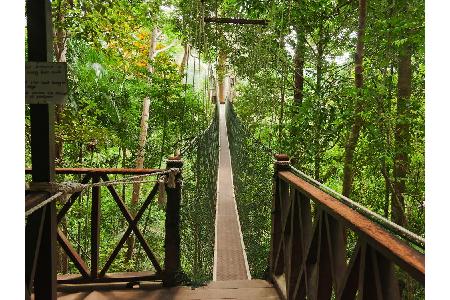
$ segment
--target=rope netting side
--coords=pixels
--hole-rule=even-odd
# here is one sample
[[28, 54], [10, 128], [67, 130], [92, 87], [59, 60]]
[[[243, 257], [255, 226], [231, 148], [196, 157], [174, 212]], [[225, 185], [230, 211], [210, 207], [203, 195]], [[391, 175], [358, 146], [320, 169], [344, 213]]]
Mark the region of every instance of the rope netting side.
[[231, 157], [235, 195], [248, 262], [252, 278], [264, 278], [267, 270], [271, 235], [271, 197], [272, 193], [273, 157], [266, 147], [251, 137], [234, 111], [232, 105], [227, 102], [226, 109], [227, 126]]
[[197, 285], [212, 280], [214, 257], [215, 212], [217, 180], [218, 157], [219, 149], [218, 122], [218, 109], [216, 107], [213, 119], [207, 129], [194, 138], [182, 152], [182, 156], [184, 164], [183, 171], [183, 181], [181, 215], [181, 261], [183, 270], [190, 280], [192, 284]]
[[[250, 269], [253, 277], [259, 278], [263, 277], [270, 246], [270, 224], [272, 188], [273, 160], [273, 151], [255, 138], [238, 117], [232, 105], [227, 103], [227, 123], [232, 161], [236, 200], [239, 212], [242, 230]], [[310, 183], [375, 222], [419, 251], [424, 251], [425, 242], [423, 238], [373, 212], [356, 202], [343, 196], [297, 169], [291, 166], [291, 172]]]

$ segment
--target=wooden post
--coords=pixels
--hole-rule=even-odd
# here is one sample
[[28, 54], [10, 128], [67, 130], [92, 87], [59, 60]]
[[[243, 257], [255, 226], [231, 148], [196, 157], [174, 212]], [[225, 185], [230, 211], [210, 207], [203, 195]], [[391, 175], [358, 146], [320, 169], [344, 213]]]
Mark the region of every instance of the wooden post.
[[[174, 286], [179, 283], [179, 279], [177, 275], [181, 272], [180, 253], [180, 217], [181, 195], [181, 187], [182, 177], [181, 172], [176, 175], [176, 185], [174, 189], [166, 185], [167, 203], [166, 209], [165, 232], [165, 249], [164, 272], [163, 282], [164, 286]], [[166, 167], [167, 169], [174, 168], [182, 168], [183, 164], [180, 157], [171, 157], [167, 160]]]
[[[91, 277], [94, 279], [98, 277], [99, 248], [100, 242], [100, 209], [101, 205], [100, 194], [100, 187], [95, 185], [92, 189], [92, 198], [91, 221]], [[92, 182], [97, 184], [100, 180], [99, 175], [94, 175]]]
[[[54, 178], [54, 113], [55, 108], [54, 104], [31, 104], [30, 108], [31, 140], [32, 180], [36, 182], [51, 182]], [[26, 261], [35, 261], [29, 257], [33, 252], [37, 254], [34, 284], [34, 299], [56, 299], [56, 215], [55, 202], [46, 206], [45, 212], [35, 212], [43, 214], [43, 219], [40, 244], [38, 251], [26, 251]], [[51, 4], [49, 0], [26, 0], [28, 49], [28, 60], [39, 62], [52, 61], [52, 35], [51, 12]], [[39, 235], [38, 217], [28, 219], [26, 233], [26, 248], [32, 247], [32, 241]], [[32, 282], [32, 271], [27, 264], [26, 269], [26, 277]]]
[[271, 239], [270, 262], [270, 272], [271, 276], [275, 275], [277, 276], [283, 274], [283, 264], [279, 264], [285, 260], [281, 252], [278, 259], [278, 263], [276, 263], [277, 252], [283, 237], [282, 236], [282, 208], [280, 198], [280, 179], [277, 172], [289, 170], [289, 157], [283, 154], [279, 154], [275, 155], [276, 161], [274, 165], [273, 189], [272, 208], [272, 220]]

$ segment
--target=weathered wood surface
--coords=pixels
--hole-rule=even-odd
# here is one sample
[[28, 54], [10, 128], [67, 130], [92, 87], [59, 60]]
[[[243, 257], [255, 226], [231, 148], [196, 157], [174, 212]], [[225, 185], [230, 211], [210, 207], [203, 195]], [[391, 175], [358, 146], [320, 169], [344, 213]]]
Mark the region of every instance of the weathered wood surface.
[[222, 281], [212, 282], [206, 286], [193, 289], [190, 287], [182, 286], [170, 288], [155, 288], [154, 286], [146, 287], [142, 287], [138, 289], [128, 289], [102, 290], [98, 289], [90, 291], [69, 293], [60, 292], [57, 299], [64, 300], [92, 300], [115, 299], [131, 300], [144, 299], [152, 300], [153, 299], [171, 299], [175, 300], [190, 299], [262, 299], [266, 300], [271, 299], [279, 299], [276, 291], [271, 284], [263, 280], [234, 280], [232, 281]]
[[365, 217], [347, 206], [336, 199], [296, 176], [290, 172], [279, 172], [280, 178], [291, 184], [302, 191], [310, 198], [318, 202], [325, 210], [354, 231], [359, 235], [364, 237], [370, 245], [385, 255], [407, 271], [418, 281], [424, 282], [425, 274], [425, 256], [398, 239], [375, 223]]
[[[275, 165], [271, 252], [270, 259], [270, 271], [275, 286], [284, 299], [332, 299], [333, 294], [335, 299], [402, 299], [401, 276], [409, 276], [423, 286], [425, 278], [425, 256], [377, 224], [328, 194], [289, 171], [289, 163], [278, 158]], [[397, 269], [401, 269], [404, 275], [400, 275]], [[348, 239], [352, 239], [351, 244], [347, 245]]]

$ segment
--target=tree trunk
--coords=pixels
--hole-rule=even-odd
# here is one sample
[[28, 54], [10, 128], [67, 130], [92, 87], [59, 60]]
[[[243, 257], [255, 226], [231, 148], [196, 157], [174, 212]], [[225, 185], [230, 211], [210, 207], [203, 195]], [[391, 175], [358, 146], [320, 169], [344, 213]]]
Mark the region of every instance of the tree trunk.
[[[122, 150], [122, 162], [121, 166], [122, 168], [126, 168], [127, 167], [126, 158], [127, 158], [126, 153], [127, 150], [126, 147], [123, 147]], [[126, 221], [124, 218], [119, 218], [118, 221], [118, 226], [120, 226], [116, 229], [119, 231], [125, 225]], [[126, 184], [122, 184], [122, 188], [121, 195], [124, 202], [126, 198]]]
[[221, 51], [219, 53], [217, 71], [218, 76], [219, 100], [221, 104], [225, 103], [225, 87], [226, 67], [226, 59], [227, 57], [225, 52]]
[[185, 72], [185, 69], [189, 58], [190, 50], [190, 46], [187, 42], [184, 46], [184, 52], [183, 57], [179, 68], [179, 72], [182, 76]]
[[411, 68], [411, 48], [406, 43], [400, 50], [398, 64], [397, 104], [397, 113], [395, 130], [394, 134], [395, 140], [395, 149], [394, 168], [393, 172], [394, 178], [394, 183], [393, 183], [397, 201], [392, 201], [392, 220], [399, 225], [404, 226], [408, 223], [404, 212], [405, 208], [405, 203], [404, 194], [406, 191], [406, 178], [409, 166], [409, 161], [408, 152], [410, 139], [409, 122], [410, 117], [409, 112], [409, 104], [411, 96], [412, 66]]
[[[389, 74], [387, 75], [386, 84], [388, 86], [387, 103], [387, 109], [379, 113], [388, 116], [383, 118], [380, 121], [381, 130], [385, 136], [385, 149], [390, 149], [392, 148], [391, 137], [392, 133], [391, 128], [391, 122], [390, 120], [392, 103], [391, 102], [393, 90], [393, 81], [394, 69], [393, 64], [394, 63], [390, 62], [389, 69]], [[392, 167], [391, 165], [387, 165], [385, 158], [382, 158], [382, 172], [384, 176], [385, 182], [385, 192], [384, 215], [387, 218], [389, 218], [389, 210], [391, 202], [391, 194], [392, 192], [390, 176]], [[392, 17], [392, 13], [390, 13], [389, 17]], [[383, 103], [381, 103], [381, 107], [383, 107]], [[396, 196], [392, 194], [392, 197]], [[388, 40], [391, 41], [390, 37]], [[385, 150], [385, 155], [387, 155]]]
[[[63, 10], [64, 0], [59, 0], [57, 4], [56, 18], [56, 22], [54, 24], [54, 30], [55, 36], [53, 46], [53, 48], [57, 63], [58, 62], [66, 62], [67, 42], [67, 34], [65, 30], [63, 25], [65, 17]], [[55, 166], [60, 167], [63, 165], [63, 141], [60, 134], [55, 135]], [[56, 125], [60, 125], [62, 122], [62, 116], [64, 107], [63, 104], [60, 104], [55, 106], [55, 121]], [[73, 7], [73, 3], [70, 1], [68, 1], [69, 6]]]
[[354, 174], [353, 169], [353, 163], [354, 153], [356, 148], [363, 122], [361, 115], [363, 108], [362, 94], [361, 92], [363, 85], [363, 66], [362, 68], [364, 51], [364, 38], [366, 18], [367, 11], [366, 0], [359, 0], [359, 21], [357, 39], [357, 43], [355, 59], [355, 86], [357, 90], [357, 96], [354, 114], [354, 118], [350, 133], [349, 134], [345, 148], [344, 169], [343, 188], [342, 195], [349, 197], [352, 190], [353, 178]]
[[[297, 42], [295, 50], [294, 59], [294, 95], [293, 93], [294, 100], [294, 104], [291, 116], [292, 120], [290, 130], [291, 141], [298, 141], [299, 137], [299, 126], [297, 122], [298, 118], [299, 110], [303, 102], [304, 78], [303, 73], [304, 69], [305, 49], [305, 41], [303, 28], [296, 28], [297, 38]], [[298, 147], [295, 142], [291, 147]]]
[[167, 119], [164, 115], [163, 128], [163, 132], [161, 142], [160, 152], [160, 156], [159, 167], [157, 168], [161, 168], [162, 167], [162, 163], [164, 158], [165, 146], [166, 137], [167, 133]]
[[304, 79], [303, 75], [304, 63], [305, 48], [304, 43], [304, 34], [298, 27], [297, 32], [297, 43], [295, 51], [294, 62], [294, 102], [297, 107], [301, 106], [303, 99], [303, 95]]
[[280, 151], [282, 151], [281, 147], [282, 145], [283, 138], [282, 137], [283, 127], [284, 115], [285, 95], [285, 83], [284, 76], [281, 81], [280, 100], [280, 110], [279, 125], [278, 136], [278, 140], [280, 147]]
[[[323, 34], [323, 28], [321, 23], [319, 30], [319, 39], [317, 45], [316, 70], [316, 82], [315, 91], [316, 97], [320, 108], [322, 105], [322, 92], [323, 70], [323, 62], [324, 56], [325, 40]], [[321, 111], [316, 119], [314, 129], [314, 137], [312, 142], [314, 151], [313, 157], [314, 161], [314, 176], [316, 180], [321, 181], [320, 174], [321, 158], [322, 152], [322, 148], [320, 142], [320, 138], [323, 120]]]
[[[145, 150], [148, 130], [148, 125], [150, 105], [150, 98], [145, 96], [143, 103], [140, 126], [140, 131], [139, 142], [137, 151], [136, 164], [136, 168], [140, 169], [144, 167]], [[158, 28], [155, 26], [152, 31], [151, 36], [151, 41], [149, 49], [149, 60], [148, 64], [147, 69], [149, 73], [149, 84], [151, 84], [151, 74], [153, 73], [154, 69], [152, 64], [154, 60], [156, 53], [156, 46], [157, 42]], [[142, 186], [138, 183], [133, 184], [133, 189], [131, 203], [131, 211], [134, 216], [134, 212], [135, 213], [140, 193], [140, 187]], [[128, 247], [126, 255], [126, 263], [130, 260], [133, 252], [134, 244], [134, 234], [127, 240]]]

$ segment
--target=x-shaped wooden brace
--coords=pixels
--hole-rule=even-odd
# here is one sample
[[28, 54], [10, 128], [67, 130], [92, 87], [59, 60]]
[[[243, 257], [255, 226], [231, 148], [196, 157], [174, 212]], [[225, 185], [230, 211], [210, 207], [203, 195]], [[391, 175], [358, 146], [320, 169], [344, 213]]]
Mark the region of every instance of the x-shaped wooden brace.
[[[107, 186], [107, 187], [129, 225], [126, 232], [124, 234], [101, 271], [98, 276], [103, 277], [116, 257], [131, 233], [134, 232], [147, 255], [158, 273], [162, 272], [161, 267], [144, 238], [137, 225], [139, 221], [155, 196], [158, 190], [158, 183], [156, 183], [134, 219], [126, 207], [123, 201], [112, 186]], [[58, 240], [60, 244], [81, 274], [84, 278], [90, 278], [89, 269], [81, 257], [73, 247], [61, 230], [57, 230]], [[73, 194], [60, 211], [57, 217], [57, 222], [59, 223], [78, 197], [80, 196], [81, 192], [78, 192]], [[88, 183], [92, 176], [88, 173], [82, 180], [82, 184]], [[109, 181], [108, 175], [102, 173], [101, 178], [105, 181]]]
[[[289, 185], [280, 178], [279, 179], [279, 195], [277, 200], [280, 204], [281, 218], [281, 236], [280, 241], [277, 247], [274, 266], [278, 266], [281, 255], [283, 252], [283, 260], [285, 253], [284, 254], [285, 244], [285, 236], [286, 226], [288, 221], [288, 217], [291, 209], [292, 203], [291, 199], [289, 199]], [[285, 185], [285, 189], [281, 189], [283, 184]]]
[[[73, 247], [67, 238], [62, 231], [58, 229], [57, 232], [57, 239], [59, 243], [80, 273], [83, 277], [88, 278], [90, 277], [90, 272], [88, 267], [81, 257]], [[75, 201], [81, 194], [81, 192], [77, 192], [72, 194], [68, 201], [65, 203], [57, 215], [57, 224], [59, 224], [67, 212], [75, 202]], [[84, 184], [88, 183], [92, 177], [90, 174], [86, 174], [84, 178], [82, 179], [81, 183]]]
[[[115, 248], [99, 274], [99, 277], [103, 277], [106, 273], [112, 263], [127, 239], [132, 232], [134, 232], [144, 250], [154, 266], [157, 273], [161, 273], [162, 271], [161, 267], [144, 238], [137, 225], [139, 221], [155, 196], [158, 190], [158, 183], [156, 183], [153, 188], [136, 215], [134, 220], [130, 213], [127, 209], [123, 201], [112, 186], [107, 186], [108, 189], [119, 207], [119, 208], [129, 224], [128, 228]], [[109, 177], [105, 174], [101, 176], [104, 181], [109, 181]]]

